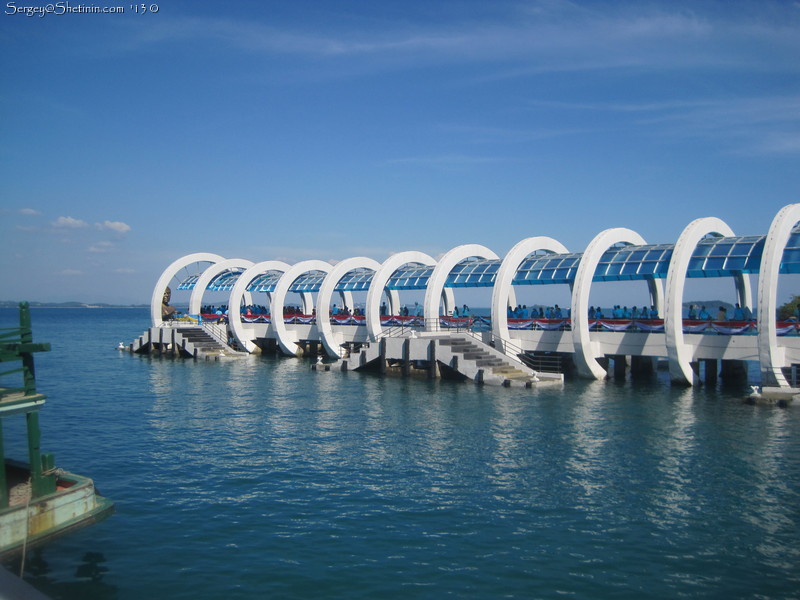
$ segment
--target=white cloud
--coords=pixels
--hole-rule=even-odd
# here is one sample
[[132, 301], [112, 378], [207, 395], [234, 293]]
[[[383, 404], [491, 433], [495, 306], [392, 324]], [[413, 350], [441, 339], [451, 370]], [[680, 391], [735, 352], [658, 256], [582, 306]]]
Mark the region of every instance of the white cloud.
[[82, 271], [73, 269], [65, 269], [61, 271], [61, 275], [74, 276], [82, 275], [83, 273]]
[[23, 208], [19, 210], [19, 213], [25, 215], [30, 215], [34, 216], [39, 215], [42, 213], [40, 211], [30, 208]]
[[53, 226], [59, 228], [70, 228], [75, 229], [80, 228], [84, 228], [89, 226], [87, 222], [67, 216], [66, 217], [62, 216], [53, 222]]
[[132, 274], [136, 272], [136, 270], [131, 268], [118, 268], [114, 270], [116, 273], [125, 274]]
[[94, 253], [106, 253], [114, 249], [114, 243], [107, 241], [101, 241], [94, 244], [88, 248], [88, 251]]
[[484, 156], [446, 155], [440, 155], [438, 156], [420, 156], [397, 158], [386, 161], [387, 164], [394, 165], [398, 164], [421, 165], [440, 167], [466, 167], [478, 165], [503, 163], [504, 162], [516, 162], [523, 159], [517, 158], [511, 158]]
[[[278, 54], [341, 60], [368, 60], [367, 68], [453, 63], [503, 61], [508, 69], [502, 76], [512, 76], [541, 72], [620, 68], [658, 68], [722, 66], [797, 70], [796, 52], [800, 46], [795, 27], [797, 11], [774, 3], [771, 10], [749, 9], [730, 11], [695, 3], [690, 11], [678, 6], [630, 3], [599, 9], [590, 3], [579, 4], [567, 1], [512, 3], [511, 8], [487, 11], [480, 20], [469, 14], [449, 14], [447, 19], [405, 19], [399, 22], [388, 19], [353, 20], [323, 29], [288, 27], [274, 21], [268, 24], [227, 18], [204, 18], [198, 17], [153, 20], [140, 33], [136, 46], [199, 39], [209, 40], [253, 54]], [[773, 53], [768, 65], [753, 58], [753, 47]]]
[[[640, 131], [646, 129], [666, 138], [701, 138], [723, 142], [729, 151], [739, 154], [768, 154], [783, 155], [796, 154], [800, 149], [800, 95], [785, 96], [698, 98], [690, 100], [680, 99], [670, 99], [657, 102], [572, 102], [534, 101], [529, 104], [535, 109], [541, 107], [564, 111], [572, 111], [576, 114], [592, 111], [599, 113], [616, 113], [623, 118], [628, 118], [627, 125]], [[450, 130], [459, 133], [475, 132], [476, 136], [485, 132], [486, 139], [491, 139], [492, 130], [485, 128], [450, 127]], [[511, 131], [507, 137], [510, 141], [516, 139]], [[495, 136], [500, 139], [502, 131]]]
[[125, 234], [131, 230], [130, 226], [123, 222], [117, 221], [109, 221], [107, 220], [102, 223], [97, 223], [96, 226], [98, 229], [105, 230], [111, 230], [121, 234]]

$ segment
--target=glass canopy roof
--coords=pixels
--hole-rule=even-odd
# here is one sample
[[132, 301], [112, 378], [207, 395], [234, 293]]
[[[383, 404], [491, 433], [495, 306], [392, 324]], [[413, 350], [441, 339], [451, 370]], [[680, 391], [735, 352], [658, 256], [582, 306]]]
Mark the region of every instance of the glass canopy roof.
[[275, 288], [279, 279], [283, 275], [283, 271], [269, 271], [254, 278], [247, 287], [246, 290], [250, 292], [258, 292], [271, 293]]
[[292, 284], [289, 288], [289, 291], [298, 293], [309, 292], [317, 292], [321, 286], [323, 281], [328, 273], [321, 271], [311, 271], [299, 276]]
[[[738, 273], [758, 273], [766, 236], [722, 237], [708, 236], [699, 242], [692, 255], [687, 271], [690, 278], [731, 276]], [[674, 244], [644, 245], [640, 246], [621, 244], [611, 247], [601, 256], [593, 281], [610, 281], [666, 278], [674, 248]], [[513, 279], [513, 285], [568, 284], [574, 280], [583, 253], [558, 254], [541, 252], [531, 255], [522, 262]], [[489, 287], [493, 285], [502, 260], [469, 258], [456, 265], [446, 280], [445, 287]], [[395, 271], [387, 282], [386, 289], [393, 290], [425, 289], [435, 267], [411, 263]], [[794, 228], [783, 254], [780, 274], [800, 274], [800, 225]], [[350, 270], [337, 284], [335, 291], [367, 291], [375, 274], [371, 269]], [[293, 292], [318, 292], [327, 273], [312, 271], [298, 277], [289, 289]], [[252, 292], [272, 292], [282, 275], [281, 271], [270, 271], [256, 277], [246, 289]], [[210, 282], [207, 289], [211, 291], [230, 291], [241, 274], [241, 270], [229, 270], [219, 275]], [[200, 274], [187, 276], [178, 286], [177, 290], [193, 290]]]
[[335, 291], [367, 291], [371, 283], [375, 273], [370, 269], [356, 269], [348, 273], [340, 280], [335, 289]]
[[417, 263], [413, 263], [405, 266], [397, 270], [389, 279], [385, 288], [391, 290], [412, 289], [426, 289], [429, 279], [434, 270], [434, 266], [427, 266]]
[[211, 281], [207, 287], [207, 290], [212, 291], [226, 291], [228, 292], [232, 290], [236, 282], [244, 270], [236, 270], [228, 271], [218, 276]]

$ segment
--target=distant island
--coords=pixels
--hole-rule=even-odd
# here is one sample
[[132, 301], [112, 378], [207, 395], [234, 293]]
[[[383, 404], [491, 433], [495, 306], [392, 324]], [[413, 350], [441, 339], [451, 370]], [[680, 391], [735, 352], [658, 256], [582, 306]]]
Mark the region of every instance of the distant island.
[[[29, 301], [30, 308], [149, 308], [149, 304], [135, 304], [125, 305], [101, 303], [65, 302], [41, 302]], [[0, 301], [0, 308], [17, 308], [19, 305], [19, 301]]]

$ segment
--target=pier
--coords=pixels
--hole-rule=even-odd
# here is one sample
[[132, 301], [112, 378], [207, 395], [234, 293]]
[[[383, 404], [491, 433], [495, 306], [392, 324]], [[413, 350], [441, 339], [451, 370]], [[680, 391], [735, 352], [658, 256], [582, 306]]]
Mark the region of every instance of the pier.
[[[556, 240], [541, 235], [521, 240], [502, 259], [486, 247], [474, 244], [458, 246], [437, 260], [419, 251], [398, 252], [382, 263], [366, 257], [346, 258], [335, 265], [316, 259], [291, 265], [275, 260], [256, 262], [201, 252], [184, 256], [167, 267], [154, 287], [151, 305], [152, 326], [129, 347], [135, 352], [158, 352], [206, 359], [269, 351], [295, 356], [318, 353], [340, 362], [340, 369], [360, 369], [376, 360], [436, 365], [431, 374], [453, 369], [440, 357], [459, 358], [448, 351], [465, 339], [481, 353], [503, 361], [531, 378], [550, 379], [543, 369], [530, 367], [545, 356], [573, 369], [581, 377], [595, 379], [652, 371], [657, 360], [666, 361], [672, 382], [688, 385], [744, 376], [747, 362], [757, 362], [764, 387], [790, 389], [797, 384], [797, 367], [800, 362], [800, 333], [797, 322], [776, 320], [778, 279], [782, 274], [800, 274], [800, 203], [781, 208], [765, 235], [738, 236], [721, 220], [710, 216], [690, 222], [674, 244], [649, 244], [632, 229], [614, 228], [598, 233], [582, 253], [570, 252]], [[683, 292], [687, 278], [717, 278], [731, 282], [744, 317], [735, 320], [689, 319], [683, 313]], [[642, 281], [647, 286], [649, 313], [635, 317], [594, 317], [588, 300], [593, 282]], [[571, 303], [564, 316], [515, 318], [508, 315], [517, 304], [515, 287], [523, 285], [569, 285]], [[459, 288], [492, 288], [491, 315], [483, 318], [460, 314], [454, 294]], [[506, 385], [519, 380], [490, 370], [463, 367], [458, 376]], [[227, 293], [227, 314], [203, 314], [205, 293]], [[173, 289], [190, 293], [188, 312], [177, 319], [168, 299]], [[409, 314], [403, 314], [400, 295], [405, 290], [423, 290], [425, 300]], [[363, 314], [351, 314], [355, 293], [367, 293]], [[289, 312], [287, 294], [298, 294], [301, 305]], [[750, 276], [758, 276], [754, 291]]]

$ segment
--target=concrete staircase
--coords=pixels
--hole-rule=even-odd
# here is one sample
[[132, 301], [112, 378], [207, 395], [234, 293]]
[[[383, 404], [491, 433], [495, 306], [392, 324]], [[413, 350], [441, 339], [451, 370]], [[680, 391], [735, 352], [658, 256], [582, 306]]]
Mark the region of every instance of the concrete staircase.
[[544, 383], [562, 383], [564, 377], [560, 374], [538, 373], [528, 367], [514, 357], [507, 356], [498, 350], [467, 334], [454, 333], [446, 335], [420, 332], [411, 337], [386, 337], [381, 340], [363, 345], [360, 349], [341, 361], [343, 370], [358, 370], [381, 360], [418, 361], [430, 361], [432, 356], [441, 369], [448, 368], [477, 383], [496, 385], [522, 387], [530, 387]]
[[519, 361], [505, 355], [488, 345], [474, 338], [463, 336], [443, 338], [438, 340], [437, 358], [444, 363], [448, 348], [452, 356], [457, 361], [451, 361], [456, 370], [468, 377], [482, 383], [503, 385], [507, 387], [514, 386], [530, 387], [541, 380], [537, 373]]
[[173, 354], [185, 357], [208, 360], [216, 360], [223, 358], [238, 356], [246, 356], [247, 353], [237, 351], [217, 339], [199, 326], [187, 326], [183, 327], [150, 328], [130, 346], [133, 353], [150, 353]]
[[215, 355], [224, 354], [230, 347], [221, 343], [201, 328], [197, 327], [182, 327], [176, 329], [176, 342], [181, 346], [185, 340], [183, 348], [189, 354], [198, 357], [208, 355]]

